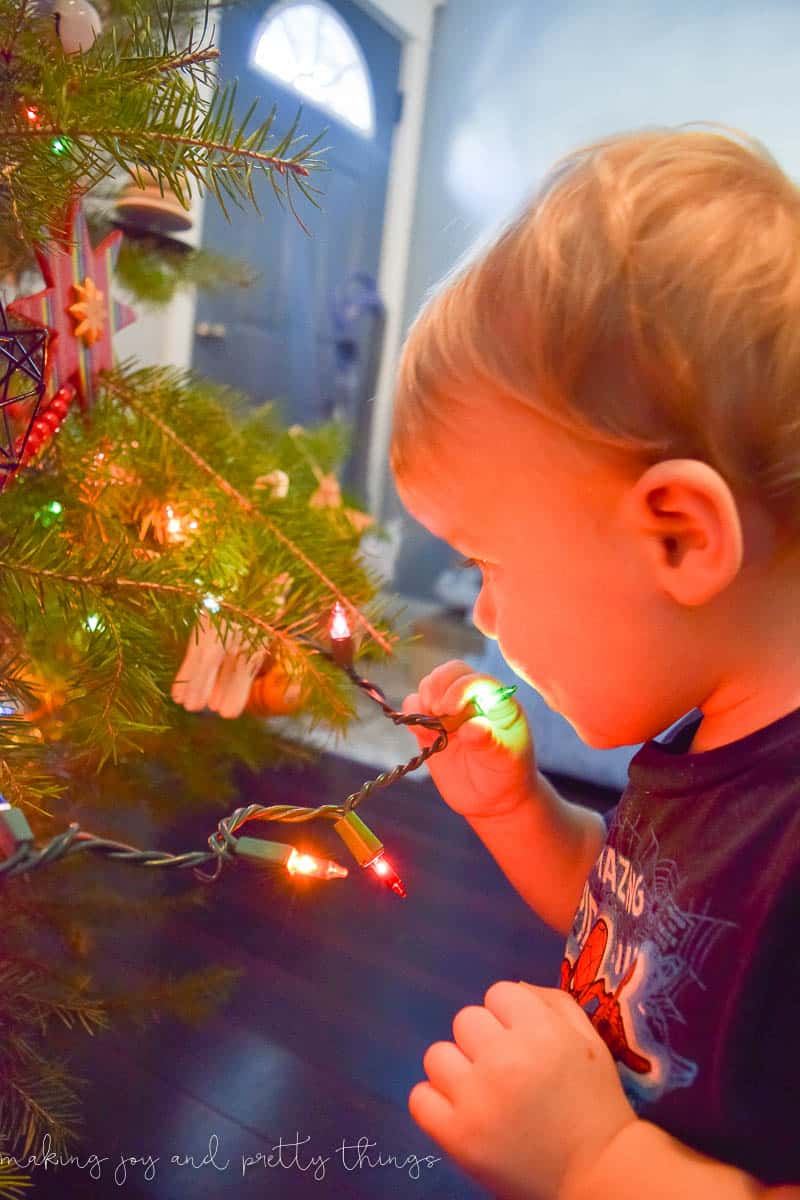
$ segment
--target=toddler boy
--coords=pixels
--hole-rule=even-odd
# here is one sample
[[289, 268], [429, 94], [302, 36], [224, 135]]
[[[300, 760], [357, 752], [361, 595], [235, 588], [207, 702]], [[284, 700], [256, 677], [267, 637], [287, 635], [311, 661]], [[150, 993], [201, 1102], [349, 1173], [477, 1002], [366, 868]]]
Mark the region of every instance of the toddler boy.
[[[416, 320], [403, 349], [390, 457], [400, 496], [419, 521], [480, 566], [484, 578], [473, 619], [517, 671], [595, 748], [645, 743], [630, 765], [628, 786], [609, 820], [561, 798], [540, 773], [523, 713], [514, 702], [461, 726], [429, 767], [444, 800], [469, 821], [526, 902], [567, 939], [558, 989], [501, 981], [453, 1020], [454, 1041], [432, 1045], [408, 1104], [419, 1125], [495, 1195], [508, 1198], [800, 1197], [799, 1088], [800, 969], [795, 944], [800, 906], [800, 193], [760, 145], [739, 134], [682, 130], [647, 130], [594, 142], [559, 163], [537, 197], [476, 262], [458, 270]], [[458, 712], [479, 678], [462, 662], [439, 666], [404, 703], [405, 711]], [[414, 728], [423, 746], [436, 735]]]

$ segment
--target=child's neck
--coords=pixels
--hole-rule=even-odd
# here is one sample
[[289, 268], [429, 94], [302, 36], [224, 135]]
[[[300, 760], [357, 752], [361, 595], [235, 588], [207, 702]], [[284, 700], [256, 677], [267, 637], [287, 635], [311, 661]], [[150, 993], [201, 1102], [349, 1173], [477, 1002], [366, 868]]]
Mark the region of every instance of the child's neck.
[[729, 708], [720, 708], [714, 711], [703, 708], [703, 718], [695, 733], [687, 753], [701, 753], [731, 743], [771, 724], [800, 707], [800, 684], [796, 684], [794, 689], [785, 690], [767, 695], [757, 694], [749, 696]]
[[710, 691], [697, 705], [704, 715], [687, 752], [700, 753], [729, 744], [771, 724], [800, 707], [800, 550], [785, 555], [782, 560], [765, 568], [759, 560], [759, 552], [765, 555], [771, 552], [769, 542], [761, 544], [748, 526], [751, 558], [748, 569], [740, 574], [735, 597], [732, 588], [724, 625], [707, 631], [709, 655], [718, 664]]

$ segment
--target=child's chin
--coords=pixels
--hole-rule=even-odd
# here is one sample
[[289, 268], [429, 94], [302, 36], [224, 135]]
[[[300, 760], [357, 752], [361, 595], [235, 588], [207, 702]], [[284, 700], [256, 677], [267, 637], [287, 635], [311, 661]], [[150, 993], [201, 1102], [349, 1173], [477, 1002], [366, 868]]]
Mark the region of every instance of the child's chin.
[[591, 748], [600, 750], [616, 748], [624, 744], [620, 742], [618, 738], [614, 738], [591, 732], [585, 732], [577, 728], [576, 731], [587, 746]]
[[621, 742], [619, 737], [586, 725], [582, 723], [579, 718], [574, 718], [569, 712], [558, 708], [559, 713], [569, 722], [575, 732], [585, 745], [591, 748], [600, 750], [616, 748], [626, 743]]

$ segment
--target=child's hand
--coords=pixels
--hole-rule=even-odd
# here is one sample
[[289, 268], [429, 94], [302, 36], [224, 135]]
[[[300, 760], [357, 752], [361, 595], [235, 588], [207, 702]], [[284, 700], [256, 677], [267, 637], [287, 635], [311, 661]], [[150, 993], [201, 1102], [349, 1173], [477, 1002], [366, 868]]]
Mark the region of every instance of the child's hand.
[[417, 1084], [409, 1095], [409, 1109], [416, 1122], [464, 1169], [501, 1200], [549, 1200], [580, 1192], [580, 1181], [615, 1136], [637, 1117], [625, 1097], [611, 1054], [573, 998], [561, 990], [505, 981], [494, 984], [486, 993], [484, 1005], [462, 1008], [453, 1021], [454, 1042], [434, 1042], [422, 1061], [429, 1081]]
[[[508, 698], [492, 711], [491, 718], [473, 717], [450, 734], [447, 748], [427, 760], [431, 775], [444, 800], [454, 811], [468, 818], [493, 816], [509, 812], [536, 788], [536, 768], [532, 740], [524, 712], [513, 698]], [[422, 713], [434, 715], [456, 714], [465, 707], [465, 696], [477, 682], [482, 681], [501, 686], [495, 679], [475, 673], [465, 662], [451, 661], [439, 666], [420, 682], [418, 692], [408, 695], [402, 705], [403, 713]], [[421, 747], [429, 745], [436, 739], [437, 732], [411, 725]]]

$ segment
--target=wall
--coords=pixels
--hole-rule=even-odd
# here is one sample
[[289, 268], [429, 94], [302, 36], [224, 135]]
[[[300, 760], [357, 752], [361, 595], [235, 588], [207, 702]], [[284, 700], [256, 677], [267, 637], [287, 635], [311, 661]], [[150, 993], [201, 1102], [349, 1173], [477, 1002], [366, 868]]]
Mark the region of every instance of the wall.
[[[404, 328], [408, 327], [428, 291], [476, 241], [487, 237], [536, 185], [554, 159], [583, 142], [611, 132], [651, 125], [713, 120], [735, 126], [763, 140], [789, 173], [800, 179], [800, 127], [797, 116], [800, 87], [797, 52], [800, 41], [800, 7], [795, 0], [669, 0], [565, 0], [505, 0], [501, 6], [480, 0], [451, 0], [438, 11], [412, 234]], [[433, 579], [453, 558], [445, 546], [408, 518], [393, 586], [409, 595], [430, 598]], [[387, 515], [399, 510], [399, 502], [390, 488]]]

